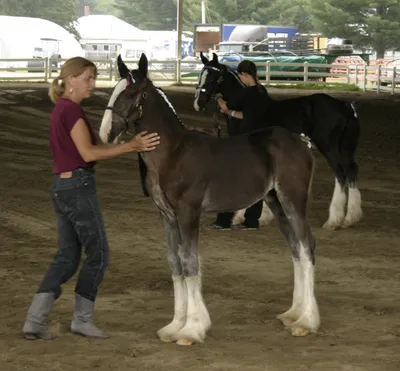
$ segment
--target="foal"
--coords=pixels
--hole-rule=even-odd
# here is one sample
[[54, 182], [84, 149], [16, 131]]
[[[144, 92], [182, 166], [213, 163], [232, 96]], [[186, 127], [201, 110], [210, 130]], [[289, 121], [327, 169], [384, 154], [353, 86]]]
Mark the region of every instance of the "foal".
[[293, 300], [291, 308], [277, 317], [287, 326], [291, 326], [292, 336], [303, 336], [318, 329], [320, 322], [319, 312], [314, 293], [314, 258], [315, 242], [306, 217], [309, 189], [311, 185], [314, 165], [312, 154], [300, 137], [283, 128], [273, 127], [246, 135], [221, 139], [186, 129], [162, 90], [154, 85], [147, 76], [148, 64], [146, 56], [142, 53], [138, 69], [130, 71], [119, 56], [118, 65], [121, 79], [115, 88], [102, 121], [100, 135], [103, 143], [117, 143], [138, 131], [158, 132], [162, 141], [154, 151], [140, 154], [147, 169], [146, 188], [163, 218], [168, 245], [168, 260], [172, 275], [175, 302], [172, 322], [158, 331], [158, 335], [162, 341], [170, 342], [175, 341], [181, 345], [189, 345], [196, 342], [203, 342], [212, 322], [202, 296], [198, 241], [200, 216], [201, 212], [214, 212], [235, 210], [248, 207], [263, 198], [274, 214], [290, 249], [294, 268], [294, 281]]

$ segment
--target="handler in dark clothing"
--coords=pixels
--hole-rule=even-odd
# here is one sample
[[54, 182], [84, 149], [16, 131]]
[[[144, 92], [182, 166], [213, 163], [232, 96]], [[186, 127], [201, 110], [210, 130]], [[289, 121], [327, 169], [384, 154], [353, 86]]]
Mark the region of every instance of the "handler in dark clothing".
[[[265, 87], [261, 85], [257, 77], [257, 67], [252, 61], [244, 60], [238, 66], [237, 70], [241, 81], [247, 86], [231, 101], [225, 102], [222, 98], [218, 98], [218, 103], [222, 112], [238, 119], [242, 119], [241, 124], [236, 127], [231, 126], [230, 131], [230, 135], [238, 135], [248, 133], [261, 127], [263, 122], [267, 119], [266, 110], [270, 98]], [[263, 199], [254, 204], [245, 211], [245, 220], [243, 224], [231, 225], [234, 212], [229, 212], [219, 213], [215, 222], [210, 225], [203, 226], [207, 229], [259, 229], [259, 219], [262, 213]]]

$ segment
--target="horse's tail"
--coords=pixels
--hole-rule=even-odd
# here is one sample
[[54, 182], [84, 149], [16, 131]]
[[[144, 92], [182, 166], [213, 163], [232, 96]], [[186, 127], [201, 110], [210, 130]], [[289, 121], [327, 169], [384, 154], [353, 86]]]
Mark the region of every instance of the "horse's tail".
[[147, 171], [147, 167], [145, 163], [140, 154], [141, 153], [138, 153], [139, 167], [140, 172], [141, 184], [143, 192], [146, 197], [149, 197], [150, 195], [147, 189], [146, 185]]
[[352, 102], [346, 105], [347, 113], [341, 126], [341, 131], [339, 136], [338, 149], [339, 154], [342, 163], [345, 180], [351, 185], [356, 183], [358, 174], [358, 166], [355, 161], [355, 155], [358, 145], [360, 133], [360, 127], [358, 118], [358, 114], [355, 102]]

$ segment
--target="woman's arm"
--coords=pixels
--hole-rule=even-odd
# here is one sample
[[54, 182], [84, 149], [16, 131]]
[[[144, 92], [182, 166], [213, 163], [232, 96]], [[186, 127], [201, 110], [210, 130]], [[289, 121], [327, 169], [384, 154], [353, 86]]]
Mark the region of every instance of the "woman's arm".
[[84, 121], [81, 117], [73, 127], [70, 134], [80, 154], [85, 161], [88, 162], [113, 158], [123, 154], [135, 151], [137, 152], [154, 150], [159, 143], [160, 138], [157, 133], [146, 134], [146, 132], [140, 133], [128, 142], [121, 144], [99, 145], [94, 145], [91, 143], [91, 139], [89, 131]]
[[222, 98], [218, 98], [218, 100], [217, 100], [222, 112], [227, 114], [231, 116], [232, 117], [239, 119], [243, 119], [243, 112], [239, 111], [232, 110], [228, 109], [226, 102]]

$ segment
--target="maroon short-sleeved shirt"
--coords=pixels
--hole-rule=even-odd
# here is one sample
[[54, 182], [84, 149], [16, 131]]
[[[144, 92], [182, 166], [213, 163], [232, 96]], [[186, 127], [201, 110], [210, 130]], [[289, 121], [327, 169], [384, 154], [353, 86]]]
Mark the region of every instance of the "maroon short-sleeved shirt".
[[80, 117], [84, 120], [90, 133], [92, 144], [96, 145], [96, 138], [92, 128], [81, 106], [78, 104], [66, 98], [59, 98], [51, 114], [49, 131], [50, 145], [53, 156], [53, 173], [58, 174], [58, 173], [72, 171], [80, 167], [91, 167], [95, 165], [95, 162], [86, 162], [81, 156], [71, 137], [70, 132]]

